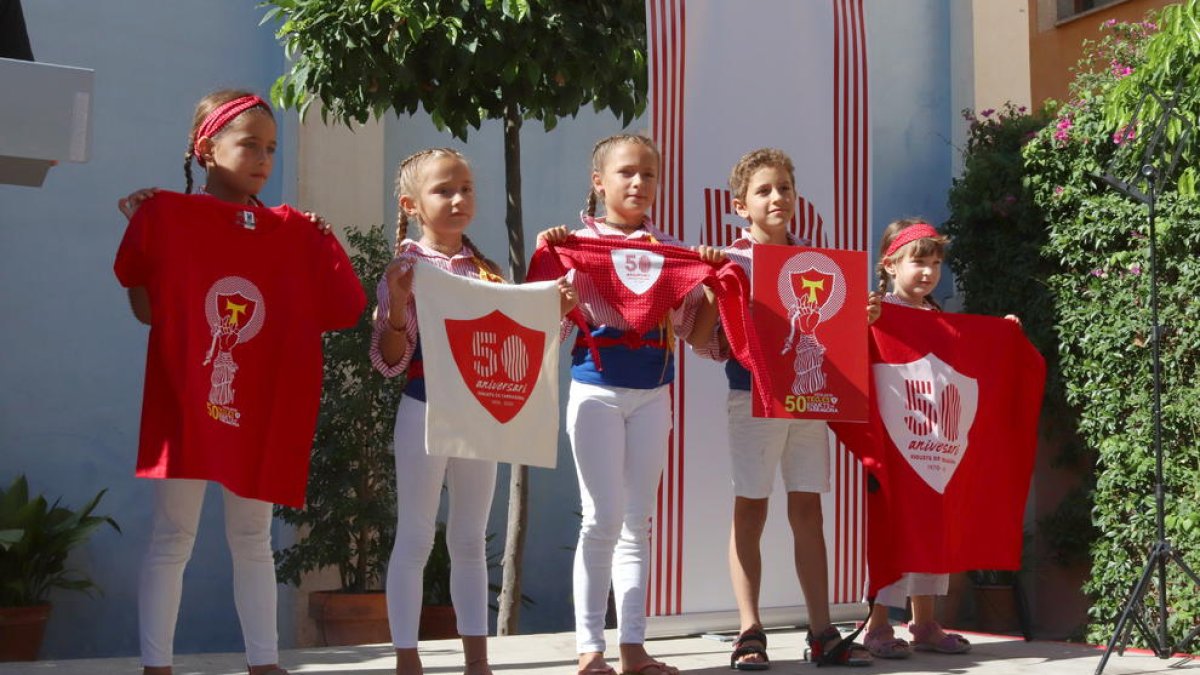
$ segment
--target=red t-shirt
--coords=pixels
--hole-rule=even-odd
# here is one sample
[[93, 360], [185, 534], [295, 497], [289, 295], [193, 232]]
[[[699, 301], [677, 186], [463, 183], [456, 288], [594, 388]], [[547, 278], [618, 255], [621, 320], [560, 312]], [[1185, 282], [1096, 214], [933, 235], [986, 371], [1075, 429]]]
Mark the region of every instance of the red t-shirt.
[[304, 215], [285, 205], [274, 208], [239, 206], [208, 196], [161, 192], [141, 205], [128, 226], [113, 266], [122, 286], [146, 288], [150, 296], [151, 316], [140, 440], [136, 476], [214, 480], [241, 496], [298, 507], [304, 502], [311, 446], [322, 385], [322, 332], [352, 326], [365, 308], [365, 293], [336, 237], [323, 234]]

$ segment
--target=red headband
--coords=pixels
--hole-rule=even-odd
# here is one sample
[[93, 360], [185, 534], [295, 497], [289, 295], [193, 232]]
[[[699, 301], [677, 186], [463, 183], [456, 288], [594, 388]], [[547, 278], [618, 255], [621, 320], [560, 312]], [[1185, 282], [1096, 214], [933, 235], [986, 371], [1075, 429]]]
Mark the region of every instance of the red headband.
[[200, 139], [204, 137], [212, 138], [216, 135], [229, 123], [241, 114], [255, 107], [261, 106], [269, 111], [269, 105], [262, 99], [255, 95], [247, 95], [227, 102], [217, 107], [206, 116], [196, 132], [193, 150], [198, 162], [201, 166], [205, 165], [200, 148]]
[[886, 251], [884, 257], [886, 258], [890, 257], [898, 250], [904, 246], [914, 241], [927, 238], [936, 238], [940, 236], [938, 232], [930, 225], [924, 222], [920, 222], [907, 226], [896, 235]]

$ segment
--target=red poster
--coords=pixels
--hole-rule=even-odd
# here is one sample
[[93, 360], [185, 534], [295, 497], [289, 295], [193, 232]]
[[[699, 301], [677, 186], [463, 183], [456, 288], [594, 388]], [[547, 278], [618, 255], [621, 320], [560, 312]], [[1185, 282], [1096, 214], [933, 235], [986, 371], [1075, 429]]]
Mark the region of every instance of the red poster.
[[785, 246], [755, 245], [752, 275], [752, 316], [771, 377], [771, 410], [762, 410], [759, 396], [754, 396], [754, 417], [840, 420], [848, 422], [866, 421], [868, 415], [867, 332], [865, 307], [867, 303], [866, 254], [862, 252]]

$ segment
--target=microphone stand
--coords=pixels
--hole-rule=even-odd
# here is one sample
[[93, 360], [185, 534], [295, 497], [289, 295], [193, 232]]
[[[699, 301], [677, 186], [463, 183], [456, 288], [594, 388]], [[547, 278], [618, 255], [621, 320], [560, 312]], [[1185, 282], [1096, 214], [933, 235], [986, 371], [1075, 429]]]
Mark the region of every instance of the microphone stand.
[[[1200, 577], [1187, 565], [1179, 551], [1173, 547], [1165, 532], [1165, 494], [1163, 465], [1161, 399], [1161, 368], [1160, 341], [1163, 335], [1158, 312], [1158, 274], [1155, 220], [1156, 216], [1156, 198], [1166, 179], [1173, 172], [1192, 127], [1191, 123], [1174, 111], [1183, 84], [1181, 79], [1170, 101], [1165, 101], [1153, 91], [1147, 91], [1137, 106], [1132, 120], [1120, 134], [1126, 143], [1107, 163], [1103, 174], [1095, 176], [1100, 183], [1147, 205], [1148, 217], [1153, 403], [1153, 446], [1155, 457], [1155, 507], [1156, 541], [1151, 545], [1147, 562], [1120, 614], [1111, 637], [1094, 674], [1101, 675], [1112, 653], [1123, 654], [1135, 626], [1159, 659], [1168, 659], [1175, 653], [1184, 651], [1200, 633], [1199, 624], [1178, 643], [1172, 644], [1168, 635], [1167, 570], [1169, 563], [1174, 563], [1200, 588]], [[1153, 122], [1153, 133], [1145, 144], [1136, 172], [1124, 181], [1117, 174], [1118, 169], [1134, 154], [1132, 142], [1142, 108], [1151, 96], [1159, 105], [1161, 113]], [[1157, 625], [1143, 616], [1152, 577], [1158, 592], [1153, 599]], [[1182, 131], [1172, 148], [1163, 145], [1168, 125], [1173, 119], [1182, 124]], [[1170, 155], [1166, 171], [1159, 172], [1154, 162], [1164, 157]], [[1138, 188], [1139, 183], [1145, 183], [1145, 192]]]

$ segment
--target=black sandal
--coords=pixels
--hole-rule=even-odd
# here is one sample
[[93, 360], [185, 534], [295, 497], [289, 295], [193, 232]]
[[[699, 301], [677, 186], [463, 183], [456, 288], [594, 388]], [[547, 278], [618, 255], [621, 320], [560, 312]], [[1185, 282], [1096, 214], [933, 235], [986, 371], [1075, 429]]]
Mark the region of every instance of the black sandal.
[[[767, 670], [770, 666], [766, 650], [767, 638], [764, 632], [758, 627], [753, 627], [740, 633], [734, 643], [734, 648], [730, 658], [730, 667], [735, 670], [756, 671]], [[760, 662], [742, 662], [738, 659], [749, 655], [759, 655], [764, 659]], [[745, 644], [756, 642], [760, 644]]]
[[[868, 666], [874, 661], [863, 645], [852, 640], [861, 632], [860, 628], [847, 637], [843, 637], [835, 626], [831, 625], [818, 636], [809, 631], [806, 637], [808, 647], [805, 651], [805, 659], [815, 663], [818, 667], [828, 665], [855, 666]], [[827, 643], [836, 641], [833, 646], [826, 649]], [[859, 651], [860, 656], [855, 656], [854, 651]], [[864, 652], [868, 653], [866, 657], [860, 655]]]

